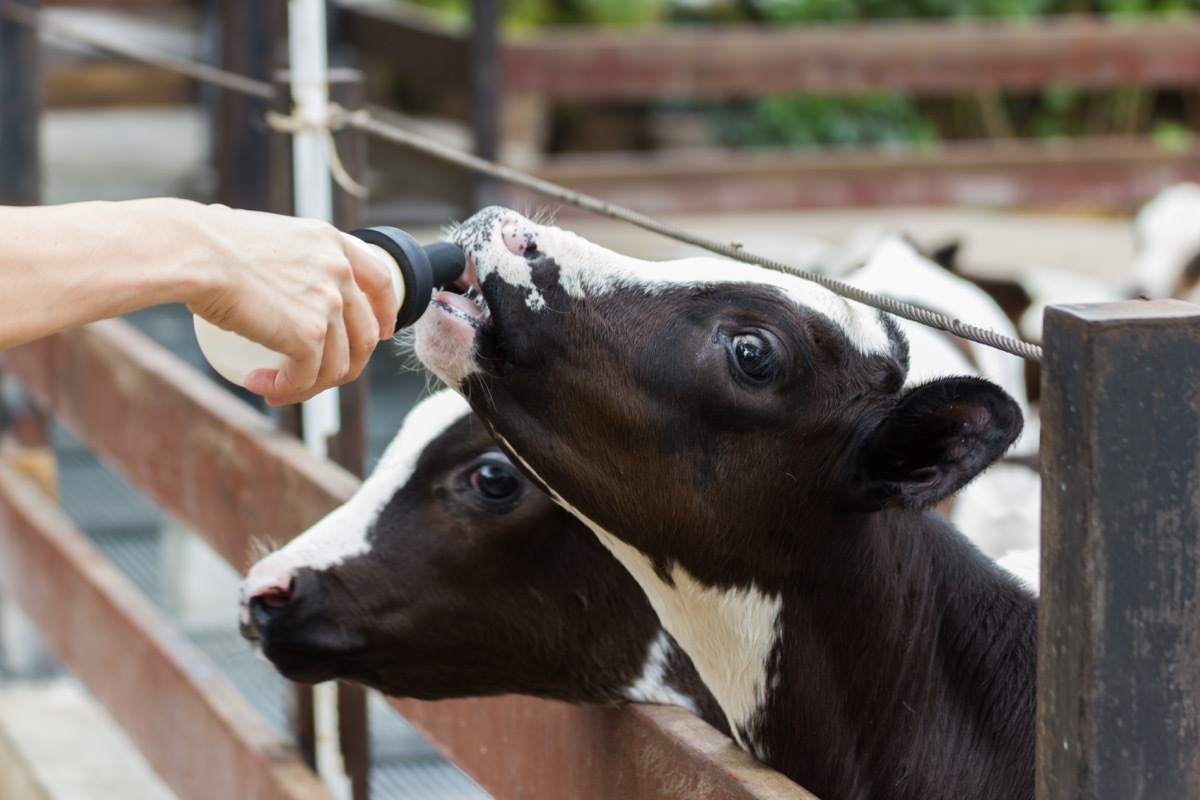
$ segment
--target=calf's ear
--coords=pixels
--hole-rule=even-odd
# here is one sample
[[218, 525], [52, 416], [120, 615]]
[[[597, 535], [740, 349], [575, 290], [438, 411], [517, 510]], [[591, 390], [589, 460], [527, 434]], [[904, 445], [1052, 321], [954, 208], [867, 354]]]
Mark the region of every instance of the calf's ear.
[[1010, 448], [1024, 425], [1019, 407], [1002, 389], [983, 379], [964, 377], [937, 379], [907, 391], [878, 428], [872, 433], [860, 455], [859, 485], [853, 505], [862, 510], [876, 510], [889, 506], [919, 509], [931, 507], [966, 484]]

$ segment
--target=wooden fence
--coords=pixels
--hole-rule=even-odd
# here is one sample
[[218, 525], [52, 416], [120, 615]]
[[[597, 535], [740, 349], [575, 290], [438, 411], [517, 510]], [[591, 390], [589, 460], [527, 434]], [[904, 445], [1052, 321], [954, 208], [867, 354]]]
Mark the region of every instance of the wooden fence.
[[1200, 17], [1107, 22], [1079, 16], [1048, 22], [934, 22], [821, 26], [723, 26], [624, 31], [581, 29], [543, 31], [524, 39], [502, 40], [488, 70], [472, 70], [474, 36], [392, 7], [343, 2], [341, 30], [346, 41], [370, 60], [389, 65], [412, 86], [472, 99], [471, 81], [482, 72], [496, 89], [496, 121], [476, 118], [476, 139], [500, 154], [501, 160], [551, 181], [649, 213], [907, 204], [1013, 207], [1050, 206], [1129, 211], [1172, 182], [1200, 179], [1200, 143], [1189, 140], [1167, 149], [1139, 136], [1111, 136], [1049, 142], [1004, 137], [993, 141], [943, 143], [927, 151], [879, 153], [820, 150], [797, 153], [744, 153], [706, 148], [643, 153], [623, 152], [554, 155], [547, 153], [548, 111], [554, 103], [746, 100], [784, 93], [848, 93], [883, 88], [917, 96], [964, 94], [996, 112], [1002, 90], [1031, 91], [1057, 86], [1088, 88], [1148, 87], [1188, 90], [1200, 109]]

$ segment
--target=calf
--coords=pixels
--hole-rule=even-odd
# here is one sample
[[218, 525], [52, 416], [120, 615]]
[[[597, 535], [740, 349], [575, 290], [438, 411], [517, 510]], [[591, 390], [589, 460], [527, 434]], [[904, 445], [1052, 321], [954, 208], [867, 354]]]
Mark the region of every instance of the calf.
[[1007, 449], [1022, 430], [1019, 407], [996, 386], [977, 378], [939, 379], [905, 391], [907, 343], [892, 318], [788, 276], [713, 258], [654, 264], [620, 256], [556, 228], [539, 226], [504, 208], [486, 208], [451, 235], [468, 253], [468, 267], [455, 292], [441, 291], [415, 330], [416, 353], [443, 381], [462, 392], [515, 462], [590, 527], [641, 585], [664, 626], [691, 657], [741, 745], [820, 796], [842, 800], [914, 798], [1012, 798], [1033, 796], [1035, 599], [928, 508], [962, 486]]
[[1156, 298], [1172, 297], [1195, 303], [1200, 302], [1200, 184], [1183, 183], [1167, 188], [1140, 209], [1133, 222], [1136, 254], [1131, 270], [1134, 286], [1132, 292]]
[[687, 657], [662, 628], [641, 589], [583, 525], [530, 484], [498, 449], [458, 395], [444, 390], [416, 405], [374, 472], [347, 503], [251, 568], [240, 590], [242, 631], [283, 675], [295, 681], [316, 682], [335, 678], [358, 681], [392, 695], [427, 699], [517, 693], [575, 702], [610, 704], [633, 701], [682, 705], [727, 733], [724, 718]]

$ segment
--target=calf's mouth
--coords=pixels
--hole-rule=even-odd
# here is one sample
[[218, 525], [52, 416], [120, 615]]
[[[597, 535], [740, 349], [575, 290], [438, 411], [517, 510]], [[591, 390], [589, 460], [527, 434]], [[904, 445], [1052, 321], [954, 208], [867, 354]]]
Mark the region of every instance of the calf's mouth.
[[491, 321], [490, 309], [479, 282], [474, 256], [468, 253], [465, 271], [455, 282], [444, 287], [436, 293], [432, 302], [436, 308], [469, 325], [478, 331], [484, 329]]

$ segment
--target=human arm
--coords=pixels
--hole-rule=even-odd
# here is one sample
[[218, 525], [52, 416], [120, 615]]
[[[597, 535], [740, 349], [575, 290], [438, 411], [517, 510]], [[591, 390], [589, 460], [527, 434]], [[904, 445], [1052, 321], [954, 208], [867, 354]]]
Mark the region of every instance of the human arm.
[[0, 233], [4, 286], [0, 294], [0, 349], [79, 325], [157, 304], [181, 301], [199, 316], [286, 355], [288, 360], [280, 370], [256, 370], [247, 377], [246, 388], [264, 395], [273, 404], [297, 402], [359, 375], [378, 340], [392, 336], [397, 306], [387, 263], [365, 244], [323, 222], [201, 204], [169, 198], [113, 202], [93, 202], [37, 207], [0, 207]]

